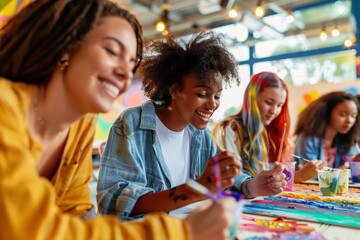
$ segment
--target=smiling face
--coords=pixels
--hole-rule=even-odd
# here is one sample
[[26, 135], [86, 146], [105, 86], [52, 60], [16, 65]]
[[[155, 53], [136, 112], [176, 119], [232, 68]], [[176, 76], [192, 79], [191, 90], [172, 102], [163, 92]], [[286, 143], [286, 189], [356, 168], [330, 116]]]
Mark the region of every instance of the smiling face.
[[266, 87], [268, 88], [265, 88], [258, 94], [256, 98], [257, 104], [259, 108], [263, 125], [266, 126], [270, 125], [273, 120], [279, 115], [285, 102], [286, 98], [286, 92], [284, 89], [280, 88], [270, 87]]
[[133, 75], [133, 71], [136, 61], [136, 51], [137, 49], [136, 36], [130, 24], [124, 19], [117, 17], [104, 17], [97, 26], [88, 33], [75, 51], [65, 57], [69, 58], [70, 63], [64, 74], [65, 86], [69, 96], [81, 111], [88, 112], [105, 112], [109, 111], [114, 101], [129, 88]]
[[179, 116], [179, 123], [183, 125], [182, 128], [186, 127], [189, 124], [200, 130], [205, 129], [212, 115], [220, 105], [220, 97], [222, 89], [222, 76], [218, 72], [208, 77], [210, 78], [205, 84], [197, 80], [195, 74], [191, 73], [183, 77], [183, 87], [182, 91], [178, 85], [171, 88], [170, 91], [172, 98], [171, 106]]
[[358, 112], [357, 111], [357, 107], [355, 103], [353, 101], [349, 100], [345, 100], [335, 106], [331, 113], [331, 121], [328, 127], [335, 131], [336, 132], [341, 134], [345, 134], [352, 128], [355, 123]]

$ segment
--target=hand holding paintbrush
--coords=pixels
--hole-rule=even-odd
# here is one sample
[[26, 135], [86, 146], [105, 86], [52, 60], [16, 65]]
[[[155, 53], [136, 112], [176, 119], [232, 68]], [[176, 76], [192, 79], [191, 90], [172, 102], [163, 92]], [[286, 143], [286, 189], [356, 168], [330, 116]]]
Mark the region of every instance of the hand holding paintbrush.
[[241, 164], [238, 157], [233, 153], [227, 151], [222, 148], [217, 142], [213, 136], [209, 131], [209, 134], [217, 146], [220, 153], [216, 155], [209, 159], [202, 174], [196, 181], [203, 185], [212, 191], [216, 192], [216, 196], [220, 195], [221, 190], [225, 188], [233, 185], [234, 181], [234, 177], [241, 174]]
[[360, 149], [359, 145], [356, 140], [354, 142], [358, 153], [352, 158], [350, 157], [347, 158], [351, 160], [350, 161], [356, 162], [360, 162]]
[[300, 182], [305, 181], [309, 179], [314, 178], [317, 174], [317, 170], [320, 169], [324, 168], [326, 165], [326, 163], [324, 161], [320, 160], [309, 160], [297, 155], [293, 154], [290, 155], [293, 156], [293, 157], [306, 162], [306, 164], [305, 165], [301, 164], [300, 163], [297, 170], [295, 173], [295, 177], [294, 181], [296, 182]]

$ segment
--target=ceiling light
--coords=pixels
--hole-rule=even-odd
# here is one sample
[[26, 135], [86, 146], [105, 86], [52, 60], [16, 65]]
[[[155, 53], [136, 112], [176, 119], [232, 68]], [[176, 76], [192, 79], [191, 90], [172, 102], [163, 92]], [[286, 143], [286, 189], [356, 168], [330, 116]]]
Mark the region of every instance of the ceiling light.
[[350, 39], [346, 39], [344, 42], [344, 46], [346, 47], [350, 47], [354, 44], [353, 43]]
[[166, 29], [166, 25], [165, 22], [164, 22], [161, 20], [160, 20], [156, 23], [155, 27], [158, 32], [162, 32]]
[[340, 34], [340, 32], [338, 28], [336, 26], [332, 31], [332, 36], [334, 37], [338, 37]]
[[290, 23], [294, 22], [295, 19], [291, 12], [289, 10], [288, 16], [286, 18], [287, 22]]
[[228, 14], [230, 18], [234, 18], [237, 17], [238, 13], [235, 9], [231, 9], [228, 13]]
[[256, 16], [260, 18], [263, 17], [265, 13], [265, 9], [261, 6], [261, 1], [259, 1], [256, 8], [255, 9], [254, 13], [255, 15]]
[[336, 21], [335, 22], [334, 26], [335, 24], [335, 26], [333, 30], [332, 31], [332, 36], [334, 37], [338, 37], [340, 34], [340, 32], [337, 26]]
[[325, 27], [323, 27], [321, 33], [320, 34], [320, 38], [322, 41], [326, 41], [328, 36], [327, 35], [327, 31], [326, 33]]
[[171, 5], [167, 2], [169, 1], [165, 0], [164, 1], [161, 6], [161, 7], [163, 10], [163, 12], [159, 19], [155, 25], [155, 27], [158, 32], [162, 32], [164, 35], [164, 31], [166, 31], [165, 35], [168, 34], [168, 10], [169, 12]]

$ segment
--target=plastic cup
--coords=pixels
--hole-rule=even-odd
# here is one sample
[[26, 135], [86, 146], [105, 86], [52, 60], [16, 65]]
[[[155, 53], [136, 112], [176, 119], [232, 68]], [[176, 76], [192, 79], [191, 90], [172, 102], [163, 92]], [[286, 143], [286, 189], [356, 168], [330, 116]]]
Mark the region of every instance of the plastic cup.
[[348, 193], [349, 177], [350, 170], [348, 169], [341, 169], [339, 173], [338, 184], [337, 189], [337, 193], [341, 194], [345, 194]]
[[339, 176], [340, 170], [330, 169], [326, 170], [317, 170], [318, 174], [319, 184], [320, 190], [323, 196], [335, 196], [337, 191], [338, 183]]
[[350, 162], [351, 174], [353, 183], [354, 182], [360, 182], [360, 162]]
[[284, 190], [292, 191], [293, 189], [294, 182], [295, 168], [296, 162], [282, 162], [284, 163], [280, 163], [285, 166], [285, 167], [283, 172], [286, 176], [285, 180], [287, 181], [287, 185], [284, 188]]
[[[294, 179], [295, 172], [295, 168], [296, 162], [281, 162], [280, 164], [284, 166], [284, 171], [282, 172], [286, 175], [285, 180], [287, 183], [287, 184], [284, 188], [284, 190], [289, 191], [293, 191]], [[274, 167], [274, 163], [268, 163], [266, 168], [269, 170], [273, 168]]]

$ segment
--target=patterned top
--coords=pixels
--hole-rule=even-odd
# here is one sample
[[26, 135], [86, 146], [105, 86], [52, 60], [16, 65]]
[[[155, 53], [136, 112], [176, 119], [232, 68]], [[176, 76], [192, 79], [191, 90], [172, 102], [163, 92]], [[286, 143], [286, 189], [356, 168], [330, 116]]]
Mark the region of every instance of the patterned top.
[[[296, 139], [295, 144], [295, 149], [294, 154], [302, 157], [309, 160], [313, 160], [316, 159], [321, 160], [325, 160], [325, 154], [323, 142], [323, 138], [319, 137], [315, 137], [305, 136], [303, 134], [299, 134]], [[332, 149], [328, 155], [332, 155], [335, 153], [333, 160], [329, 159], [331, 163], [333, 168], [337, 168], [341, 166], [345, 163], [344, 158], [348, 157], [352, 157], [356, 155], [356, 150], [355, 145], [351, 147], [348, 153], [345, 154], [338, 150], [341, 150], [337, 146], [337, 140], [335, 136], [334, 143], [336, 150]], [[297, 161], [297, 164], [305, 165], [307, 163], [305, 161], [294, 158], [294, 161]]]
[[324, 159], [323, 159], [326, 163], [327, 167], [333, 168], [334, 166], [336, 153], [337, 151], [337, 147], [335, 146], [331, 148], [324, 142], [323, 145], [323, 151]]

